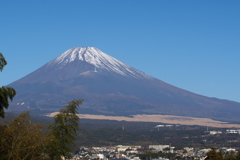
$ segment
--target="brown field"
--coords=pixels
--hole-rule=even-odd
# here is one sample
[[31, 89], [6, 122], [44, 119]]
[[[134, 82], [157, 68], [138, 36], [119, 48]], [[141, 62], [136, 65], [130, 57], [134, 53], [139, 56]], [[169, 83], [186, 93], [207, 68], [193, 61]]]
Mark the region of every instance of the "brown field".
[[[133, 115], [133, 117], [115, 116], [94, 115], [86, 114], [79, 114], [79, 117], [82, 119], [90, 119], [109, 120], [123, 121], [138, 122], [155, 122], [171, 124], [190, 125], [206, 126], [220, 128], [240, 128], [240, 124], [230, 124], [226, 122], [218, 121], [213, 120], [208, 118], [203, 118], [187, 117], [183, 116], [163, 115]], [[58, 113], [59, 112], [54, 112], [46, 116], [52, 117]]]

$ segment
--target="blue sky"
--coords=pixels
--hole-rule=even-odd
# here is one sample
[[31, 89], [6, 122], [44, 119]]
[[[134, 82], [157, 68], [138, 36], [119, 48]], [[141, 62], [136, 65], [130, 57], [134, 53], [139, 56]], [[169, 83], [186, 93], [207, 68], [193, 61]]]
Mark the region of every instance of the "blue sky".
[[240, 76], [239, 72], [240, 66], [240, 0], [194, 0], [92, 0], [34, 0], [2, 0], [0, 3], [0, 51], [5, 57], [8, 62], [8, 64], [1, 73], [0, 85], [6, 85], [23, 77], [32, 72], [72, 47], [81, 47], [90, 46], [95, 47], [133, 67], [175, 86], [206, 96], [232, 100], [240, 102]]

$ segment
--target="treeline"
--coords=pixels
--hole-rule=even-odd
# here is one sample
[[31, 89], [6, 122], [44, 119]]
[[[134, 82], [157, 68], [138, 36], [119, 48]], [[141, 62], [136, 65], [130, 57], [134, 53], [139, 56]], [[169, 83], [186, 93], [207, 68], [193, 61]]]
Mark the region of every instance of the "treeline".
[[71, 148], [74, 144], [77, 135], [77, 131], [79, 128], [79, 118], [77, 115], [77, 110], [78, 106], [82, 103], [82, 100], [73, 100], [54, 117], [54, 122], [48, 125], [36, 123], [32, 122], [29, 112], [23, 112], [9, 123], [11, 124], [0, 124], [0, 130], [1, 134], [0, 141], [0, 154], [1, 160], [37, 160], [42, 159], [49, 160], [47, 159], [56, 160], [60, 160], [61, 157], [70, 158], [72, 152]]
[[205, 160], [240, 160], [240, 153], [230, 152], [223, 153], [221, 150], [217, 150], [216, 148], [211, 148], [211, 150], [206, 154], [207, 158], [206, 156]]
[[[43, 124], [34, 123], [31, 119], [29, 112], [24, 112], [15, 118], [11, 120], [10, 124], [0, 124], [0, 156], [1, 160], [35, 160], [44, 159], [59, 160], [63, 157], [70, 158], [72, 152], [71, 148], [74, 144], [77, 135], [77, 131], [79, 128], [79, 118], [77, 112], [79, 105], [81, 105], [83, 100], [73, 100], [66, 105], [54, 118], [54, 122], [47, 126]], [[16, 94], [16, 92], [14, 88], [2, 86], [0, 89], [0, 117], [3, 118], [5, 117], [5, 109], [8, 109], [9, 105], [9, 101], [13, 99]], [[7, 62], [4, 57], [2, 53], [0, 53], [0, 71], [2, 71]]]

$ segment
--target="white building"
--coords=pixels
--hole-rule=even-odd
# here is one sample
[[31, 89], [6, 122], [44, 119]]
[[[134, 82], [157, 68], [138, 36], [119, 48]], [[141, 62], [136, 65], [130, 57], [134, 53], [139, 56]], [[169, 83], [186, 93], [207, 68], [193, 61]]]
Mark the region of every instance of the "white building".
[[240, 129], [229, 129], [225, 131], [228, 133], [239, 134], [240, 134]]
[[218, 134], [222, 134], [222, 131], [209, 131], [209, 134], [212, 135]]
[[164, 127], [166, 126], [163, 125], [159, 125], [155, 126], [155, 128]]
[[131, 147], [129, 146], [118, 145], [117, 147], [117, 151], [120, 152], [124, 152]]
[[163, 151], [163, 149], [168, 148], [170, 148], [170, 145], [149, 145], [149, 149], [154, 149], [159, 151]]

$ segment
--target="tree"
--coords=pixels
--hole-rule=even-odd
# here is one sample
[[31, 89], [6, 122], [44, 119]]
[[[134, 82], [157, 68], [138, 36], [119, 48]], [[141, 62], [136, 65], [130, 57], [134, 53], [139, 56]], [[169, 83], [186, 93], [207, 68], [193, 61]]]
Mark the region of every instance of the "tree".
[[240, 153], [239, 152], [235, 152], [231, 151], [230, 152], [226, 152], [224, 158], [224, 160], [240, 160]]
[[[4, 109], [8, 109], [9, 103], [9, 98], [11, 101], [16, 94], [16, 92], [13, 88], [9, 87], [2, 86], [0, 89], [0, 117], [4, 118], [5, 113], [4, 110]], [[6, 64], [7, 66], [7, 62], [1, 52], [0, 54], [0, 70], [1, 72]]]
[[211, 150], [206, 154], [207, 156], [205, 160], [224, 160], [223, 153], [220, 151], [216, 151], [216, 148], [211, 148]]
[[79, 128], [79, 118], [77, 114], [78, 105], [82, 104], [82, 100], [74, 100], [69, 102], [65, 108], [61, 109], [59, 113], [54, 117], [54, 122], [48, 126], [48, 131], [43, 124], [38, 124], [31, 121], [30, 115], [28, 111], [22, 113], [10, 122], [10, 124], [2, 125], [0, 123], [0, 134], [1, 132], [0, 141], [0, 154], [1, 160], [29, 160], [27, 159], [36, 160], [42, 159], [49, 160], [47, 159], [55, 160], [59, 160], [63, 157], [70, 158], [71, 147], [74, 146], [74, 141], [77, 135], [77, 132]]
[[1, 52], [0, 54], [0, 70], [1, 72], [6, 64], [7, 66], [7, 62]]
[[240, 152], [238, 152], [236, 156], [236, 160], [240, 160]]
[[76, 139], [78, 128], [79, 130], [79, 119], [77, 110], [80, 104], [81, 105], [83, 101], [84, 100], [74, 100], [70, 102], [69, 101], [67, 106], [64, 107], [66, 108], [61, 109], [59, 113], [54, 117], [54, 121], [53, 123], [49, 125], [50, 132], [49, 136], [51, 140], [46, 150], [47, 153], [51, 159], [55, 159], [56, 160], [61, 159], [61, 155], [67, 158], [71, 158], [70, 152], [72, 151], [71, 148], [74, 144], [74, 140]]
[[43, 125], [41, 124], [37, 124], [32, 122], [30, 118], [29, 112], [23, 112], [18, 116], [14, 119], [13, 119], [9, 125], [1, 126], [0, 149], [0, 156], [2, 160], [9, 160], [13, 159], [18, 160], [26, 160], [30, 159], [35, 160], [42, 159], [46, 156], [43, 153], [45, 147], [48, 141], [46, 134], [43, 133]]

